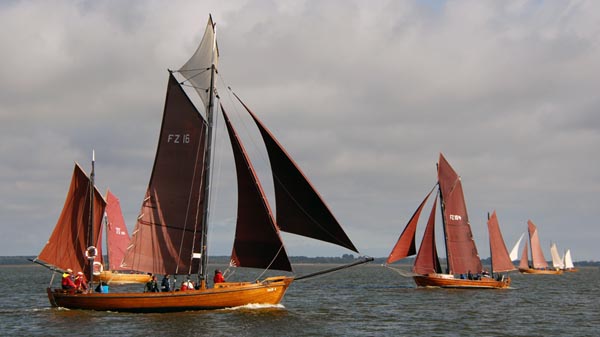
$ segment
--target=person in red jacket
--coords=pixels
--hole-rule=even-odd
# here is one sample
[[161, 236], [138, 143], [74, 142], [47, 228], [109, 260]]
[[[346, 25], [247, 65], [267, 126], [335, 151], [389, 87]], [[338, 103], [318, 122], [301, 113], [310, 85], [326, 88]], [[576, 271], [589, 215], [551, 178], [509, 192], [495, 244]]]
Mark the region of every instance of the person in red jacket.
[[72, 274], [73, 272], [70, 268], [66, 270], [66, 271], [62, 276], [61, 286], [63, 290], [74, 290], [76, 287], [72, 279]]
[[213, 281], [216, 285], [216, 283], [220, 283], [225, 282], [225, 280], [223, 276], [221, 271], [217, 269], [215, 271], [214, 279], [213, 277]]
[[80, 292], [86, 292], [87, 290], [87, 282], [83, 272], [78, 272], [75, 278], [74, 284], [77, 291]]

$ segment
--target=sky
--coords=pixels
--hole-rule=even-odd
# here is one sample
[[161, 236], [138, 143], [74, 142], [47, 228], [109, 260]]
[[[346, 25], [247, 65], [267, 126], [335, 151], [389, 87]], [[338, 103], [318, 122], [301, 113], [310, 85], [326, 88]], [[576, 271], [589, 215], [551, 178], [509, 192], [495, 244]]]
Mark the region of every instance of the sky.
[[[473, 233], [481, 257], [488, 257], [486, 213], [496, 210], [509, 251], [531, 219], [537, 226], [547, 260], [551, 240], [562, 250], [570, 247], [574, 260], [600, 260], [598, 223], [600, 174], [600, 2], [575, 0], [555, 1], [490, 1], [468, 0], [442, 1], [299, 1], [0, 1], [0, 195], [0, 255], [37, 255], [49, 237], [62, 208], [75, 161], [89, 173], [92, 149], [96, 151], [96, 183], [101, 192], [109, 188], [120, 199], [128, 229], [132, 231], [149, 179], [157, 143], [169, 69], [179, 69], [193, 53], [201, 38], [210, 13], [216, 23], [220, 54], [219, 86], [231, 86], [271, 130], [314, 184], [362, 255], [387, 257], [405, 224], [436, 181], [436, 163], [441, 152], [461, 176]], [[218, 141], [217, 189], [211, 221], [209, 254], [226, 255], [231, 252], [235, 214], [235, 185], [227, 141]], [[283, 234], [289, 255], [334, 256], [352, 252]], [[224, 106], [232, 100], [226, 89], [218, 89]], [[255, 163], [260, 176], [269, 164]]]

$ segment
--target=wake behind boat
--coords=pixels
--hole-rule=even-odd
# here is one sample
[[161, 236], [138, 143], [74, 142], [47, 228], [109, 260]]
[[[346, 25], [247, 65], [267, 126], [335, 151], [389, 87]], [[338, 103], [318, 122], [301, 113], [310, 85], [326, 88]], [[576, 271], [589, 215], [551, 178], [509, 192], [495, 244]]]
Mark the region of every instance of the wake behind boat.
[[[234, 307], [251, 304], [279, 304], [295, 276], [274, 276], [250, 282], [222, 282], [209, 288], [207, 281], [209, 207], [210, 201], [214, 127], [219, 109], [224, 119], [231, 144], [236, 167], [238, 192], [237, 222], [230, 266], [293, 272], [279, 230], [338, 245], [354, 252], [358, 251], [313, 186], [280, 144], [252, 111], [237, 98], [258, 127], [268, 154], [274, 182], [277, 211], [275, 218], [251, 161], [234, 127], [222, 106], [217, 103], [218, 96], [215, 87], [215, 76], [218, 64], [218, 53], [213, 20], [209, 18], [203, 38], [196, 52], [182, 68], [169, 74], [166, 98], [158, 146], [150, 180], [128, 250], [120, 266], [124, 268], [145, 273], [179, 275], [198, 275], [199, 285], [195, 290], [137, 293], [80, 293], [48, 288], [47, 292], [51, 305], [65, 308], [141, 312], [163, 312]], [[201, 99], [206, 118], [201, 115], [183, 89], [182, 85], [194, 87]], [[175, 78], [176, 73], [186, 78], [181, 83]], [[372, 258], [365, 258], [350, 265], [368, 262]], [[80, 250], [78, 263], [83, 259], [82, 247], [75, 247]], [[98, 235], [97, 230], [88, 242], [94, 242]], [[95, 220], [82, 227], [94, 228]], [[86, 181], [87, 186], [93, 186], [93, 182]]]
[[508, 253], [500, 231], [495, 211], [488, 220], [488, 230], [490, 238], [490, 249], [492, 261], [492, 271], [487, 273], [483, 269], [472, 234], [467, 212], [460, 178], [446, 160], [440, 152], [438, 167], [438, 179], [437, 186], [443, 225], [448, 267], [442, 273], [442, 267], [439, 260], [435, 240], [435, 214], [437, 203], [437, 195], [434, 201], [418, 253], [416, 252], [415, 237], [417, 224], [422, 210], [429, 197], [435, 188], [430, 191], [412, 216], [386, 261], [386, 265], [412, 255], [416, 255], [413, 270], [413, 278], [418, 287], [469, 288], [493, 289], [510, 287], [511, 278], [499, 273], [515, 270]]

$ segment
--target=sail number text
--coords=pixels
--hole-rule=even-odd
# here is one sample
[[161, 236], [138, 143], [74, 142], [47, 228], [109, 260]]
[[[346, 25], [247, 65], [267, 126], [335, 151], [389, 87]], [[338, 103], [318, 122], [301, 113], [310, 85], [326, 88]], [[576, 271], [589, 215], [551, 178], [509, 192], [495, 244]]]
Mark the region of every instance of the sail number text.
[[449, 217], [450, 220], [458, 221], [462, 220], [462, 217], [459, 215], [450, 214]]
[[188, 144], [190, 141], [190, 134], [168, 134], [167, 139], [167, 143], [182, 144]]

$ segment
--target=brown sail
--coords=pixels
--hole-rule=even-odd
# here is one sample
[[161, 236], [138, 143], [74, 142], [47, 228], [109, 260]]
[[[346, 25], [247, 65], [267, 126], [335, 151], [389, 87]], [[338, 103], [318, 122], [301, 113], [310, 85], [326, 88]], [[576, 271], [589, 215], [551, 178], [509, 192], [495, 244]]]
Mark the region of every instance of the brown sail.
[[[84, 272], [89, 279], [89, 263], [85, 253], [90, 244], [88, 240], [90, 215], [90, 191], [91, 185], [90, 180], [81, 167], [76, 163], [63, 209], [48, 241], [36, 259], [62, 270], [71, 269]], [[95, 262], [102, 262], [102, 255], [100, 237], [101, 226], [104, 210], [106, 204], [100, 192], [94, 187], [93, 210], [93, 228], [94, 246], [99, 250]]]
[[280, 237], [264, 192], [243, 146], [224, 109], [221, 107], [226, 124], [233, 150], [236, 167], [238, 187], [238, 202], [236, 231], [232, 256], [232, 262], [235, 266], [271, 269], [291, 271], [292, 269], [284, 247]]
[[150, 181], [132, 237], [131, 245], [124, 259], [122, 267], [131, 270], [163, 274], [188, 274], [197, 272], [199, 263], [193, 263], [192, 254], [201, 251], [200, 245], [202, 212], [204, 200], [200, 197], [201, 184], [203, 176], [206, 123], [171, 73], [170, 74], [158, 146]]
[[441, 194], [443, 217], [444, 223], [449, 273], [452, 274], [465, 274], [469, 272], [480, 272], [482, 269], [482, 265], [473, 237], [469, 221], [461, 182], [460, 178], [449, 164], [440, 152], [438, 170], [438, 178]]
[[522, 252], [519, 264], [519, 269], [521, 270], [525, 270], [529, 269], [528, 252], [528, 245], [526, 240], [522, 251]]
[[548, 267], [548, 264], [543, 254], [540, 241], [538, 232], [536, 227], [532, 221], [528, 219], [528, 229], [530, 240], [531, 246], [532, 264], [533, 268], [538, 269], [543, 269]]
[[120, 265], [125, 255], [130, 239], [128, 232], [122, 213], [119, 199], [109, 190], [106, 192], [106, 237], [108, 264], [104, 267], [111, 270], [124, 270]]
[[386, 263], [389, 264], [409, 256], [417, 254], [416, 253], [415, 237], [417, 224], [420, 217], [420, 215], [425, 204], [433, 190], [427, 194], [427, 195], [412, 216], [404, 229], [395, 245], [387, 258]]
[[496, 213], [494, 209], [491, 216], [487, 221], [489, 237], [492, 269], [495, 272], [503, 272], [517, 270], [511, 260], [501, 233]]
[[438, 256], [435, 239], [435, 214], [437, 207], [437, 198], [436, 198], [432, 207], [423, 237], [421, 247], [420, 245], [419, 251], [415, 260], [413, 271], [419, 274], [426, 275], [432, 273], [441, 273], [441, 267]]
[[335, 244], [357, 252], [357, 250], [321, 197], [300, 169], [272, 134], [249, 108], [236, 96], [254, 120], [260, 131], [268, 153], [275, 186], [276, 212], [276, 219], [280, 230], [291, 233]]

